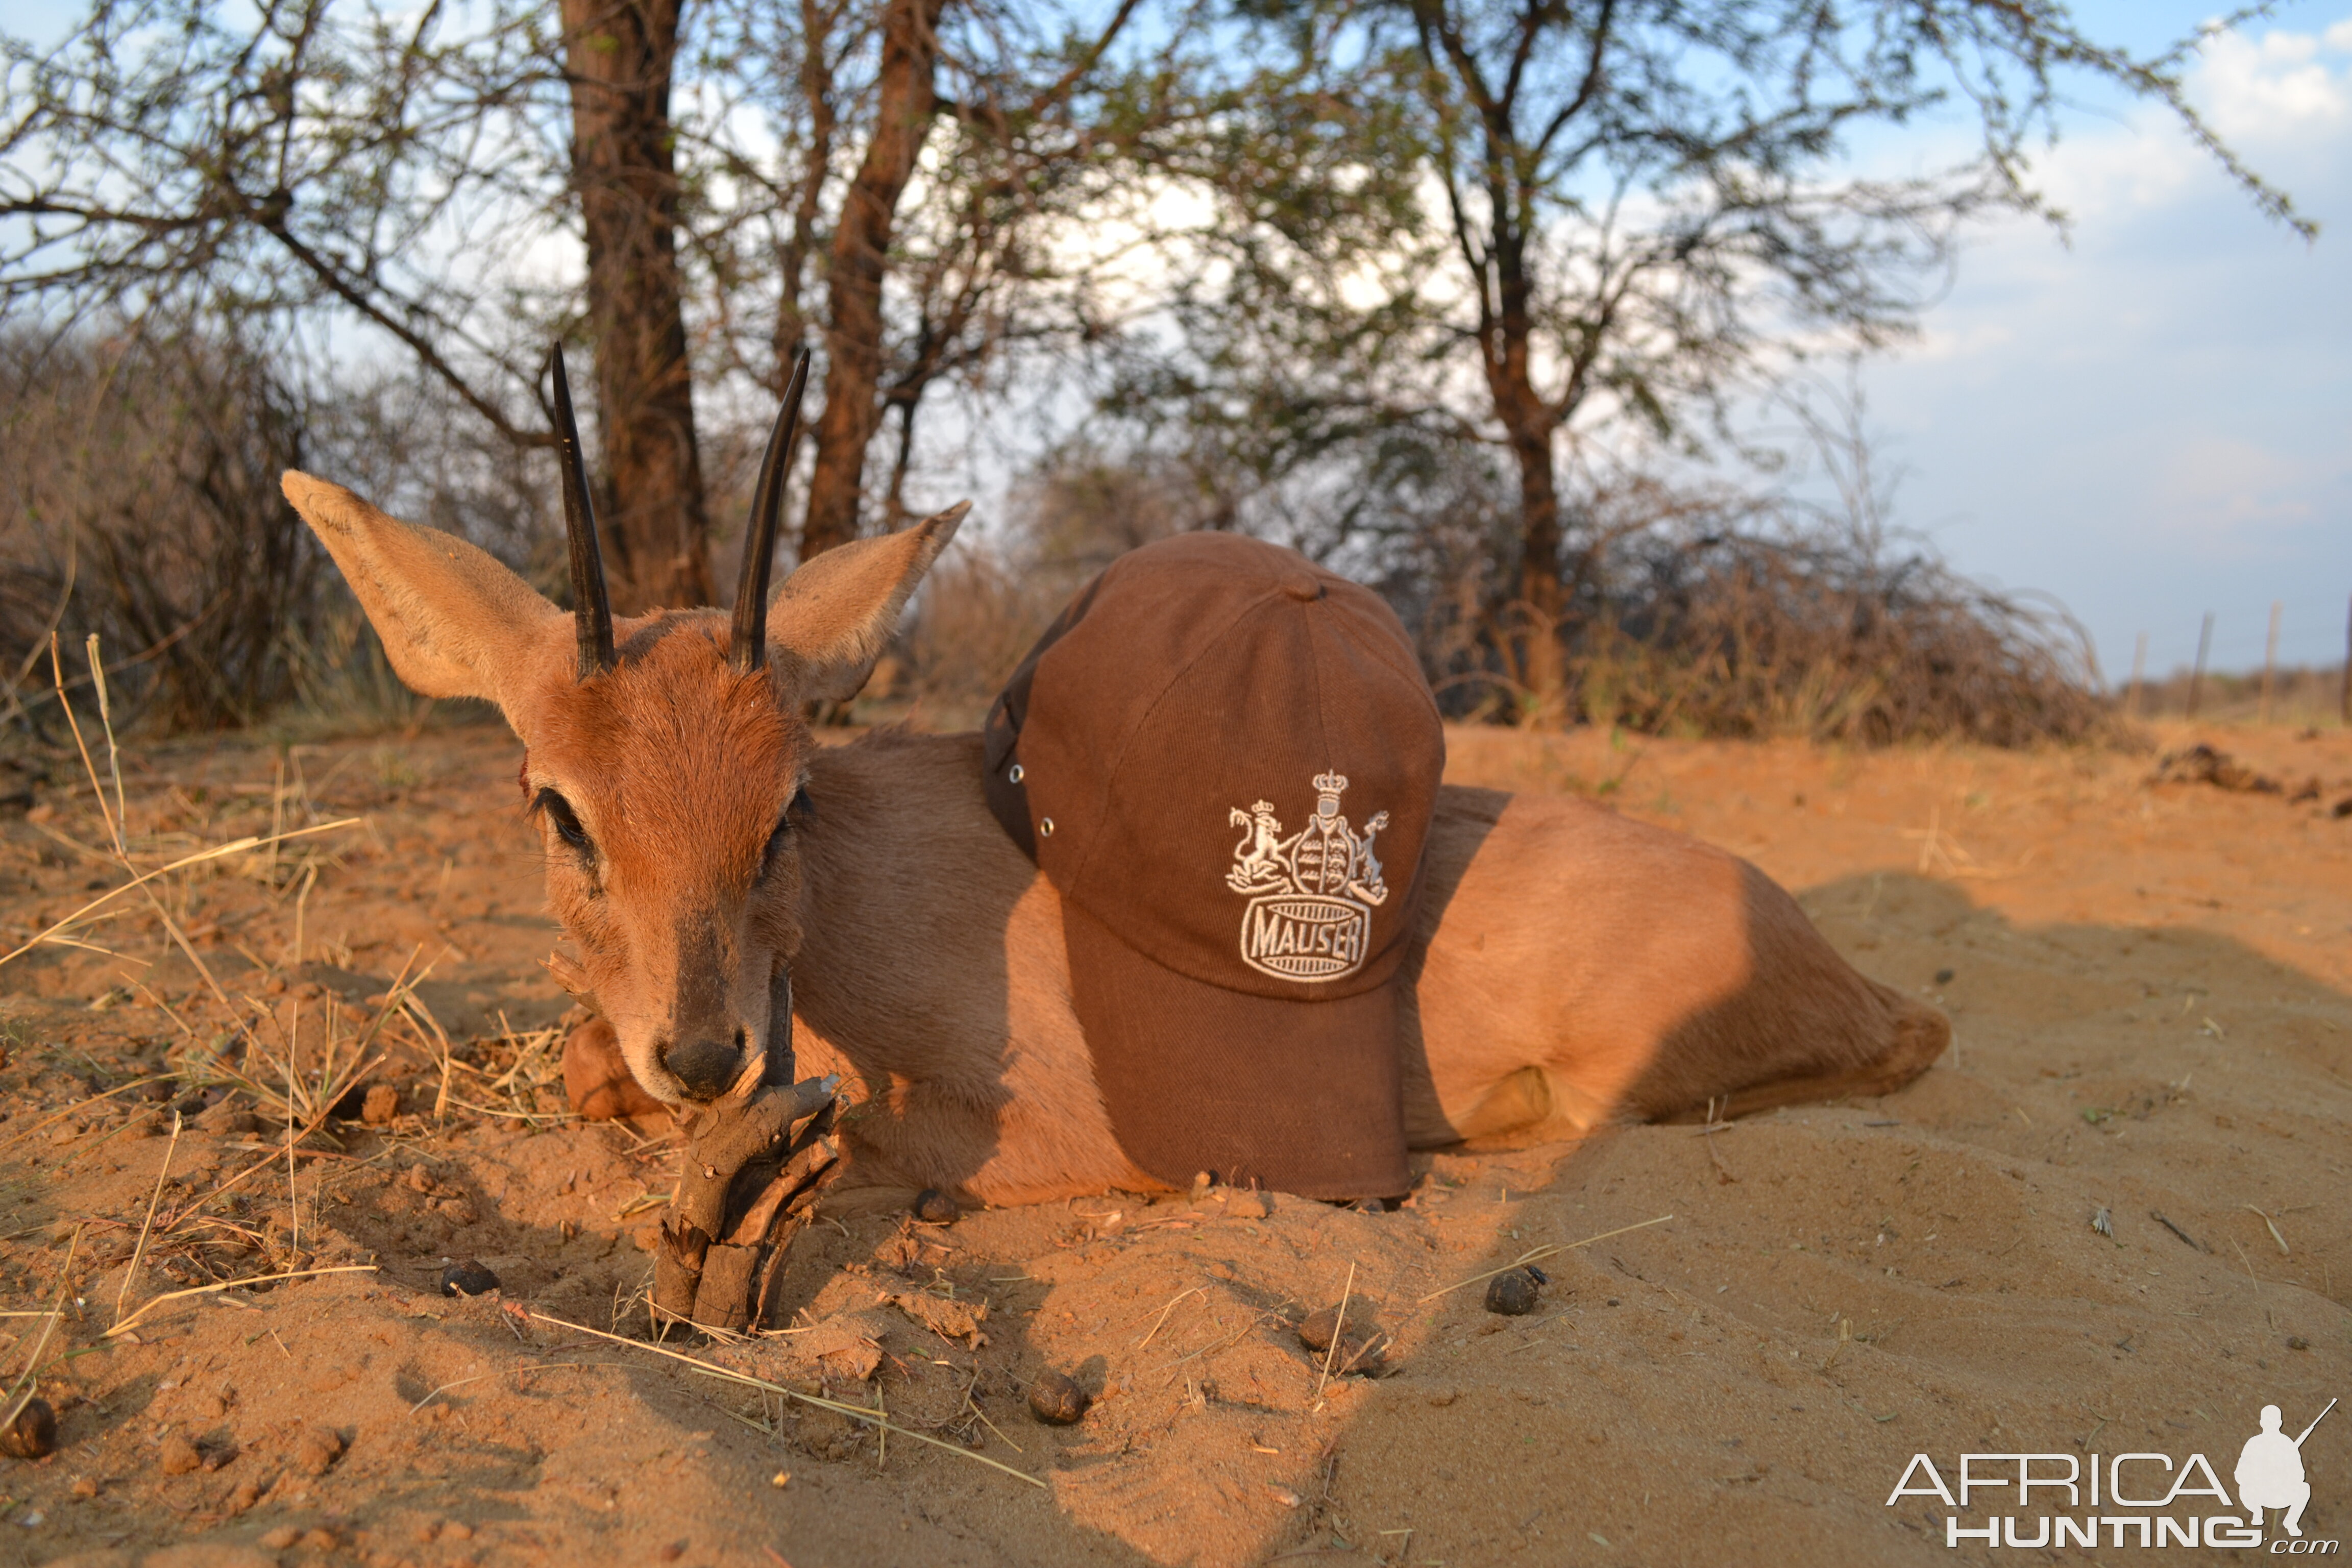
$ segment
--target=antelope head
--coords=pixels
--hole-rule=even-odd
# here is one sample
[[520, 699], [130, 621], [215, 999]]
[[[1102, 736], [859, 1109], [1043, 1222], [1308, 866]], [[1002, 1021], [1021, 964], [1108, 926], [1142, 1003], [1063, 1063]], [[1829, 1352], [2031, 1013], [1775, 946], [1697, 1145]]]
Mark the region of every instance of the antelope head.
[[581, 954], [550, 959], [558, 982], [604, 1013], [638, 1083], [665, 1103], [709, 1100], [791, 1077], [790, 966], [804, 931], [801, 838], [823, 816], [806, 785], [814, 742], [801, 716], [803, 703], [854, 696], [887, 644], [908, 597], [963, 516], [962, 504], [894, 535], [856, 542], [815, 557], [769, 595], [770, 566], [807, 362], [800, 360], [761, 465], [735, 610], [658, 610], [616, 620], [609, 605], [575, 422], [559, 352], [551, 367], [574, 606], [567, 614], [470, 542], [389, 517], [343, 488], [289, 470], [282, 489], [345, 574], [403, 682], [424, 695], [490, 700], [527, 747], [520, 778], [526, 810], [543, 839], [550, 904]]

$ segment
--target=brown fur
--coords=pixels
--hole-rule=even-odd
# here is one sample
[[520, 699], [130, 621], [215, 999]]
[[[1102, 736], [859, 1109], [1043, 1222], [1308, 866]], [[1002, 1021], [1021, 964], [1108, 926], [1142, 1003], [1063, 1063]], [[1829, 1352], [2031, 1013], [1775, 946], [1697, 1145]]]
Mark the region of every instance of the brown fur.
[[[689, 1093], [661, 1058], [668, 1041], [734, 1029], [752, 1045], [736, 1091], [754, 1082], [789, 973], [800, 1074], [840, 1072], [858, 1104], [846, 1121], [854, 1184], [891, 1193], [929, 1186], [990, 1205], [1152, 1185], [1113, 1139], [1073, 1012], [1055, 892], [997, 826], [982, 798], [978, 736], [879, 732], [841, 748], [818, 747], [797, 716], [803, 700], [853, 693], [961, 510], [822, 556], [789, 579], [772, 602], [769, 669], [743, 678], [727, 665], [727, 621], [713, 611], [658, 613], [619, 624], [617, 668], [578, 682], [569, 619], [477, 550], [386, 517], [337, 487], [289, 474], [285, 489], [351, 577], [403, 678], [427, 694], [489, 697], [527, 744], [526, 793], [561, 795], [594, 848], [574, 849], [544, 810], [551, 903], [581, 952], [551, 965], [569, 989], [594, 997], [636, 1082], [670, 1105]], [[1407, 1070], [1407, 1131], [1415, 1146], [1570, 1139], [1612, 1120], [1676, 1116], [1712, 1103], [1735, 1114], [1802, 1098], [1890, 1091], [1923, 1071], [1949, 1040], [1942, 1016], [1860, 975], [1835, 954], [1785, 891], [1733, 856], [1584, 802], [1445, 787], [1430, 843]], [[784, 816], [803, 788], [814, 815]]]

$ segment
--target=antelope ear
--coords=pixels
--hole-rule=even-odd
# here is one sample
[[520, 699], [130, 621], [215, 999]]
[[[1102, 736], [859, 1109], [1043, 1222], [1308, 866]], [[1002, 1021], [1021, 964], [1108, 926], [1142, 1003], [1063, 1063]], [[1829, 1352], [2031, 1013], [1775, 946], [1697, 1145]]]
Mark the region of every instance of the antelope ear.
[[454, 535], [393, 519], [344, 488], [289, 469], [280, 481], [287, 499], [322, 542], [352, 586], [403, 682], [425, 697], [480, 697], [505, 706], [566, 615], [488, 554]]
[[770, 653], [803, 700], [846, 700], [862, 687], [894, 632], [906, 602], [970, 508], [967, 500], [895, 534], [853, 542], [820, 554], [795, 571], [771, 598], [768, 623]]

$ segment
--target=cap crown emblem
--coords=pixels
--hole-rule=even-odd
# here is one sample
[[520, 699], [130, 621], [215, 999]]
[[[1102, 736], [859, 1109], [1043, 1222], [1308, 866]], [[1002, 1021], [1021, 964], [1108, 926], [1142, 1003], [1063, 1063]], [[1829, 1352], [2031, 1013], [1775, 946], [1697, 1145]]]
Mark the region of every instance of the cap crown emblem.
[[1389, 898], [1381, 866], [1373, 850], [1373, 837], [1389, 823], [1387, 811], [1377, 812], [1358, 833], [1339, 808], [1349, 780], [1335, 771], [1315, 776], [1318, 806], [1300, 831], [1286, 836], [1270, 801], [1229, 810], [1229, 823], [1245, 829], [1225, 879], [1230, 889], [1249, 897], [1240, 932], [1240, 954], [1249, 968], [1278, 978], [1311, 984], [1339, 980], [1359, 970], [1370, 951], [1370, 911]]

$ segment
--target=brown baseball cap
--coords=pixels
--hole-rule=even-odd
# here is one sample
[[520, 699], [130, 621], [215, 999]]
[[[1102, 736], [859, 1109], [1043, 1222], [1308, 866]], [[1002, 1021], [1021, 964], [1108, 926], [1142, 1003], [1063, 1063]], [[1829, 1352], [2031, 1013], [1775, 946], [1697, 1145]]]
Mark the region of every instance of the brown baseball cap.
[[1076, 597], [1030, 652], [991, 710], [984, 737], [991, 810], [1060, 892], [1075, 1002], [1115, 1132], [1138, 1166], [1180, 1186], [1205, 1169], [1228, 1181], [1333, 1199], [1395, 1194], [1409, 1186], [1402, 1125], [1400, 972], [1413, 942], [1425, 845], [1444, 766], [1444, 739], [1435, 704], [1401, 622], [1379, 596], [1284, 548], [1229, 533], [1192, 533], [1146, 545], [1117, 560]]

